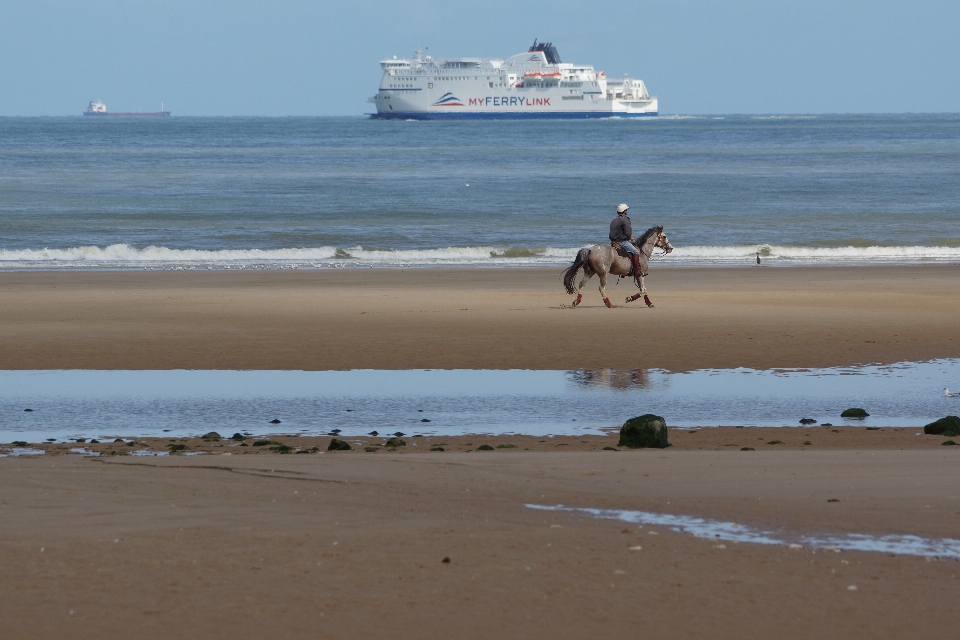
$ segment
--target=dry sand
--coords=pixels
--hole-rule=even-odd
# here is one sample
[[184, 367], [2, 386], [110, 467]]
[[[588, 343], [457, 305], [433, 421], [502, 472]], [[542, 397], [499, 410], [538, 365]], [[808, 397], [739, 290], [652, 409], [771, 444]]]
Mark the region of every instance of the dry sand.
[[[613, 310], [603, 307], [593, 278], [581, 308], [560, 308], [573, 300], [561, 290], [560, 269], [450, 269], [234, 272], [0, 273], [0, 369], [45, 369], [68, 368], [125, 369], [215, 368], [219, 369], [480, 368], [572, 369], [577, 368], [662, 368], [676, 370], [717, 367], [815, 367], [960, 356], [960, 267], [954, 265], [905, 267], [652, 269], [648, 284], [655, 310], [634, 302]], [[614, 302], [632, 292], [632, 284], [610, 285]]]
[[[104, 453], [96, 459], [63, 454], [70, 444], [45, 444], [46, 456], [0, 459], [0, 621], [4, 638], [359, 638], [581, 638], [956, 638], [960, 563], [913, 557], [726, 543], [568, 513], [533, 511], [525, 503], [637, 510], [707, 517], [794, 533], [911, 534], [960, 538], [960, 497], [956, 491], [960, 449], [911, 429], [814, 428], [789, 429], [719, 428], [672, 432], [667, 450], [608, 451], [616, 436], [408, 438], [407, 445], [391, 452], [382, 437], [352, 438], [353, 452], [324, 452], [330, 438], [268, 436], [308, 455], [287, 455], [226, 440], [166, 439], [79, 445]], [[211, 273], [0, 273], [0, 369], [79, 368], [593, 368], [814, 367], [960, 356], [958, 266], [656, 270], [648, 283], [656, 309], [633, 306], [605, 309], [591, 284], [584, 308], [566, 309], [557, 269]], [[140, 458], [119, 454], [172, 444], [207, 455]], [[625, 281], [612, 289], [618, 301], [631, 290]]]

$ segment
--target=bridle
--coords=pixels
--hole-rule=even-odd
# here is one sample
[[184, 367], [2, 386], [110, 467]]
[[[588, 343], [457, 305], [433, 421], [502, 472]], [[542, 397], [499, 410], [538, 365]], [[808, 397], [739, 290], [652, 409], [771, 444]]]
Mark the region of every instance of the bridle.
[[[657, 233], [657, 241], [653, 244], [653, 248], [651, 250], [651, 254], [647, 257], [651, 260], [658, 259], [667, 255], [673, 251], [673, 248], [670, 244], [664, 233], [661, 231]], [[662, 253], [655, 255], [653, 251], [654, 248], [662, 249]]]

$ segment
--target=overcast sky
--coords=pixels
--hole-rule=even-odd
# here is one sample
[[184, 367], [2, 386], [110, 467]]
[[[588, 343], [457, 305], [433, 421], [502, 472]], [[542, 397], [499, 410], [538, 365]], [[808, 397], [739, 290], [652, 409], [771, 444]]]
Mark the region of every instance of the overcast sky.
[[437, 0], [332, 2], [323, 0], [0, 0], [0, 115], [79, 115], [90, 100], [102, 99], [110, 110], [159, 110], [161, 101], [176, 115], [360, 115], [373, 109], [364, 101], [375, 93], [380, 79], [379, 59], [411, 53], [420, 43], [434, 56], [504, 57], [527, 49], [535, 38], [555, 43], [564, 62], [591, 64], [614, 78], [626, 73], [643, 79], [660, 101], [661, 113], [853, 113], [960, 112], [960, 1], [774, 0], [555, 0], [548, 2]]

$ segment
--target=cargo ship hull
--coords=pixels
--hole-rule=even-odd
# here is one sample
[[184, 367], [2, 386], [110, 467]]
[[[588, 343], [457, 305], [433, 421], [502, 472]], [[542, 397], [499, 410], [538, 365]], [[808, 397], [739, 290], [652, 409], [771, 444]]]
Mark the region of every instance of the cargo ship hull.
[[83, 116], [108, 117], [167, 117], [171, 115], [171, 111], [162, 111], [160, 112], [84, 112]]

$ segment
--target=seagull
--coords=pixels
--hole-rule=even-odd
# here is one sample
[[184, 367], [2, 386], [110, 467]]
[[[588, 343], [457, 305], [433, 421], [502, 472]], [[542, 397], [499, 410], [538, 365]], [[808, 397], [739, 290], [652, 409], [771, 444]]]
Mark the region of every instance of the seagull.
[[944, 389], [944, 393], [945, 397], [960, 397], [960, 392], [950, 392], [946, 386]]

